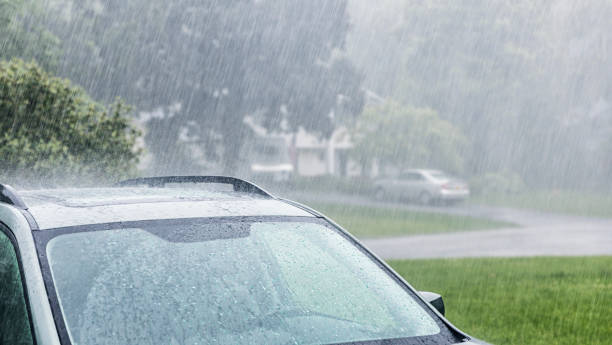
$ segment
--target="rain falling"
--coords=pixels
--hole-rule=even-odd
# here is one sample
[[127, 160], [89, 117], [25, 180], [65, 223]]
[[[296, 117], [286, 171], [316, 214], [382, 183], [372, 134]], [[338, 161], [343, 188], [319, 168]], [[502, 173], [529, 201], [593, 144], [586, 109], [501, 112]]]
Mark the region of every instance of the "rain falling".
[[[439, 292], [447, 305], [445, 317], [462, 331], [437, 320], [405, 328], [390, 325], [394, 321], [430, 318], [412, 299], [402, 299], [395, 285], [377, 279], [373, 287], [398, 298], [394, 303], [351, 304], [350, 299], [363, 299], [367, 290], [332, 282], [320, 288], [342, 287], [344, 298], [317, 301], [314, 290], [295, 294], [315, 306], [308, 313], [335, 317], [315, 325], [329, 331], [301, 337], [276, 326], [277, 310], [259, 321], [244, 294], [235, 300], [239, 310], [254, 317], [247, 325], [270, 324], [264, 331], [210, 312], [206, 317], [235, 326], [241, 333], [226, 334], [213, 327], [208, 338], [192, 328], [175, 337], [156, 325], [157, 336], [174, 344], [299, 343], [374, 341], [410, 335], [417, 345], [460, 342], [462, 332], [494, 344], [609, 344], [612, 338], [612, 143], [612, 0], [460, 0], [0, 0], [0, 204], [17, 204], [17, 195], [35, 203], [58, 202], [72, 210], [57, 215], [76, 215], [82, 207], [106, 207], [108, 200], [134, 207], [168, 198], [191, 205], [174, 218], [183, 218], [227, 190], [204, 187], [212, 180], [234, 188], [225, 196], [243, 206], [205, 206], [218, 217], [259, 216], [254, 209], [267, 210], [263, 216], [302, 215], [264, 200], [270, 194], [308, 205], [335, 221], [418, 290]], [[142, 224], [135, 236], [119, 235], [103, 248], [90, 241], [79, 250], [97, 254], [58, 272], [67, 282], [75, 276], [122, 281], [135, 271], [142, 280], [163, 281], [167, 266], [148, 269], [143, 258], [173, 257], [187, 269], [173, 276], [200, 289], [217, 283], [196, 279], [195, 271], [253, 274], [262, 267], [237, 266], [243, 261], [259, 259], [273, 251], [283, 254], [263, 265], [285, 262], [291, 268], [307, 258], [313, 266], [295, 268], [303, 277], [290, 279], [286, 286], [307, 284], [306, 277], [346, 276], [319, 252], [291, 253], [290, 243], [326, 243], [323, 251], [349, 253], [333, 246], [324, 226], [313, 221], [290, 231], [274, 222], [254, 222], [250, 229], [224, 233], [211, 240], [171, 240]], [[124, 303], [122, 292], [103, 308], [88, 303], [86, 313], [67, 317], [79, 326], [60, 339], [57, 344], [95, 344], [105, 330], [92, 315], [133, 312], [148, 294]], [[179, 193], [157, 190], [183, 179], [149, 182], [150, 192], [129, 189], [111, 196], [99, 194], [122, 180], [157, 176], [230, 176], [250, 181], [198, 177]], [[105, 299], [110, 288], [101, 285], [86, 292], [68, 284], [65, 291], [76, 299]], [[355, 258], [356, 250], [345, 263], [369, 272], [356, 275], [362, 284], [384, 272]], [[77, 237], [48, 249], [63, 261], [82, 241]], [[167, 304], [181, 302], [166, 291], [179, 288], [170, 279], [154, 286]], [[99, 257], [127, 251], [133, 266], [98, 261]], [[258, 284], [254, 291], [282, 307], [282, 297], [265, 295], [274, 288]], [[28, 337], [4, 338], [0, 327], [0, 344], [31, 344]], [[197, 247], [233, 257], [221, 271], [225, 258], [205, 256]], [[122, 319], [110, 316], [105, 328], [116, 322], [125, 334], [132, 332]], [[357, 328], [365, 309], [374, 310], [367, 328]], [[184, 300], [201, 307], [209, 297], [185, 295]], [[343, 338], [342, 327], [351, 322], [352, 332], [363, 338]], [[54, 220], [50, 230], [73, 225], [72, 219]], [[109, 209], [99, 214], [117, 222], [127, 221]], [[195, 306], [181, 317], [203, 317]], [[0, 303], [0, 317], [8, 317], [11, 307]], [[0, 228], [10, 225], [0, 207]], [[128, 221], [168, 220], [159, 216]], [[286, 244], [272, 238], [281, 232]], [[155, 322], [167, 325], [163, 313]], [[182, 328], [179, 316], [171, 327]], [[158, 214], [174, 214], [160, 206]], [[214, 242], [229, 237], [234, 243]]]

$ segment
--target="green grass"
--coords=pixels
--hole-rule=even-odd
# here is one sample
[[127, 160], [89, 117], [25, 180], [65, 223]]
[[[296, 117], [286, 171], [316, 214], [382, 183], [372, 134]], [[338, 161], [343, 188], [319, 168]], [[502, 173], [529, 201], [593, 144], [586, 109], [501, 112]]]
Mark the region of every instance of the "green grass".
[[584, 216], [601, 217], [612, 217], [612, 195], [600, 194], [583, 192], [563, 191], [535, 191], [514, 195], [495, 195], [475, 197], [471, 201], [472, 203], [519, 208], [531, 209], [541, 211]]
[[417, 289], [441, 293], [445, 301], [448, 319], [461, 329], [478, 338], [497, 344], [569, 344], [584, 345], [610, 344], [612, 340], [612, 257], [580, 257], [576, 258], [543, 258], [420, 260], [390, 261], [391, 265]]
[[437, 233], [459, 231], [490, 229], [515, 226], [514, 224], [486, 219], [442, 214], [438, 213], [417, 212], [396, 208], [382, 208], [362, 206], [318, 203], [306, 203], [328, 216], [356, 236], [364, 238], [369, 237], [394, 236]]

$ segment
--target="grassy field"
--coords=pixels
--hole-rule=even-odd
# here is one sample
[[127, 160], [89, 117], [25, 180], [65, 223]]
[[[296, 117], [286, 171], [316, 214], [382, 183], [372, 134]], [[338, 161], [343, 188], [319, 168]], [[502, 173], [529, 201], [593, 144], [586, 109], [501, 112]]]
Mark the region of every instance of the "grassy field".
[[380, 208], [362, 206], [314, 203], [307, 203], [308, 205], [325, 214], [356, 236], [364, 238], [368, 237], [393, 236], [436, 233], [458, 231], [490, 229], [515, 226], [514, 224], [478, 218], [431, 213], [410, 211], [404, 209]]
[[476, 197], [471, 200], [471, 203], [529, 209], [550, 212], [577, 215], [599, 217], [612, 217], [612, 195], [566, 191], [539, 191], [507, 196], [497, 195], [484, 196]]
[[540, 258], [423, 260], [391, 261], [391, 265], [417, 289], [441, 293], [445, 301], [448, 320], [475, 337], [497, 344], [525, 344], [546, 345], [550, 344], [603, 345], [612, 343], [612, 257]]

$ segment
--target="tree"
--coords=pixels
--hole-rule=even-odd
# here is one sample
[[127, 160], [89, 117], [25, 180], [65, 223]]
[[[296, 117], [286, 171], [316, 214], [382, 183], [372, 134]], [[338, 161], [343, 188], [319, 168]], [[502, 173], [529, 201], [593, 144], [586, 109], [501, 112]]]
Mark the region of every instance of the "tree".
[[68, 81], [50, 76], [36, 64], [14, 59], [9, 62], [0, 62], [0, 158], [0, 176], [4, 179], [27, 183], [35, 181], [56, 182], [66, 181], [74, 177], [76, 182], [93, 181], [112, 181], [133, 172], [140, 152], [134, 145], [140, 133], [131, 126], [128, 117], [129, 109], [119, 100], [107, 108], [91, 100], [83, 90], [71, 85]]
[[0, 0], [0, 60], [16, 57], [28, 60], [34, 59], [44, 68], [48, 70], [53, 69], [57, 64], [57, 58], [59, 55], [59, 39], [48, 30], [41, 24], [42, 18], [40, 5], [37, 1], [23, 0]]
[[[599, 111], [612, 103], [611, 49], [612, 45], [611, 24], [612, 2], [605, 0], [532, 1], [470, 0], [462, 1], [430, 0], [409, 0], [396, 5], [391, 11], [388, 6], [380, 5], [379, 12], [387, 17], [381, 22], [379, 13], [365, 14], [358, 18], [370, 18], [376, 25], [355, 23], [361, 33], [375, 32], [368, 36], [356, 36], [350, 40], [351, 56], [357, 56], [360, 65], [369, 74], [383, 73], [367, 79], [369, 87], [408, 106], [436, 109], [441, 118], [460, 128], [470, 140], [472, 147], [466, 167], [469, 173], [479, 175], [491, 172], [518, 173], [528, 185], [542, 187], [583, 187], [587, 184], [594, 185], [593, 172], [600, 155], [605, 149], [604, 143], [611, 129], [612, 110]], [[610, 186], [610, 175], [603, 174], [596, 178], [600, 186]], [[369, 11], [369, 5], [356, 10]], [[379, 65], [392, 65], [386, 69]]]
[[75, 80], [97, 97], [107, 101], [121, 95], [141, 111], [179, 109], [174, 115], [153, 119], [148, 126], [147, 143], [159, 164], [180, 172], [193, 165], [193, 158], [184, 146], [185, 141], [198, 146], [209, 156], [220, 156], [226, 172], [235, 172], [237, 159], [248, 130], [243, 121], [248, 114], [270, 130], [295, 131], [299, 126], [326, 136], [340, 119], [360, 113], [363, 102], [360, 88], [361, 76], [341, 54], [348, 25], [346, 1], [324, 0], [303, 1], [245, 0], [201, 1], [191, 0], [165, 1], [136, 0], [132, 1], [114, 0], [104, 1], [102, 9], [99, 2], [65, 0], [73, 5], [72, 17], [53, 24], [58, 35], [66, 38], [65, 61], [60, 73]]
[[468, 147], [467, 140], [460, 130], [447, 121], [441, 119], [433, 109], [405, 107], [390, 101], [382, 105], [367, 107], [357, 122], [353, 136], [355, 145], [352, 153], [355, 159], [366, 168], [375, 160], [380, 164], [381, 168], [392, 167], [401, 170], [409, 168], [427, 167], [444, 169], [454, 173], [462, 173], [467, 159], [466, 154]]

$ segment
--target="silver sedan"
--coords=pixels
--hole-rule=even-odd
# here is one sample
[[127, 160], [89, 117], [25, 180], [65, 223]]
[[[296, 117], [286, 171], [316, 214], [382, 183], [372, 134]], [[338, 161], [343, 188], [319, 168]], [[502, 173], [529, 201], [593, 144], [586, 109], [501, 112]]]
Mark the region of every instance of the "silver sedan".
[[447, 174], [438, 170], [416, 169], [412, 169], [403, 172], [396, 177], [381, 178], [375, 181], [376, 193], [376, 198], [380, 200], [395, 198], [398, 199], [407, 199], [419, 202], [420, 204], [427, 205], [437, 202], [451, 203], [464, 200], [469, 197], [470, 191], [467, 183], [459, 179], [451, 177]]

